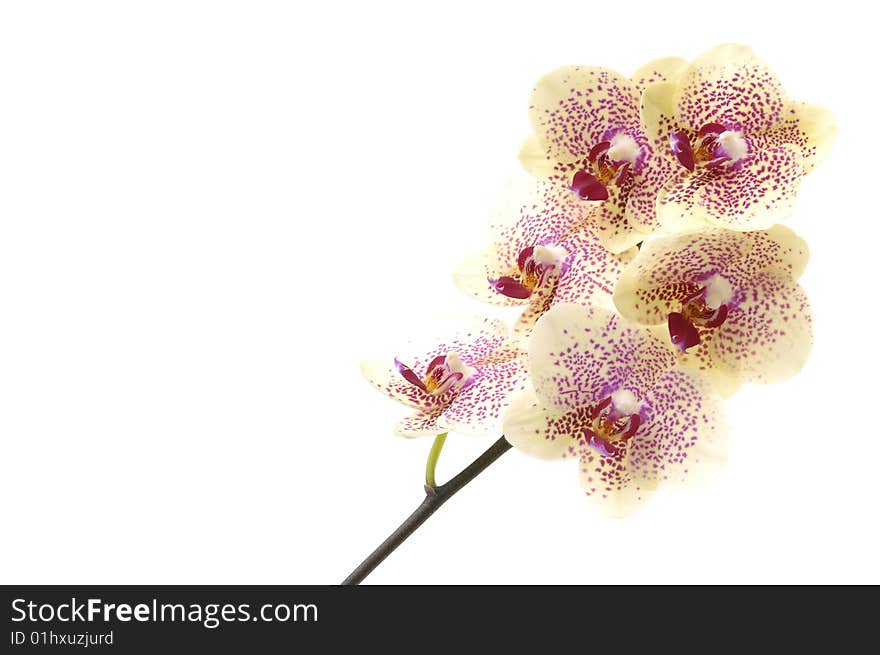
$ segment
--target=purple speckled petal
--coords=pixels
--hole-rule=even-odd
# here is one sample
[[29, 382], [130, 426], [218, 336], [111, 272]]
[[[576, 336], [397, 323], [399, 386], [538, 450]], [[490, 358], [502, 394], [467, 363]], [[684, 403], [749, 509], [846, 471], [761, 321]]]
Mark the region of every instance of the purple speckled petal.
[[800, 151], [795, 146], [785, 145], [764, 150], [730, 168], [701, 169], [692, 175], [685, 169], [667, 182], [659, 193], [657, 209], [662, 226], [677, 232], [702, 218], [727, 229], [745, 231], [764, 229], [784, 219], [792, 213], [799, 183], [803, 173]]
[[614, 294], [615, 306], [625, 318], [646, 325], [660, 325], [666, 323], [671, 313], [680, 312], [684, 302], [702, 289], [710, 290], [711, 307], [720, 307], [716, 318], [696, 327], [701, 343], [687, 350], [681, 362], [737, 382], [783, 379], [802, 367], [810, 349], [808, 305], [795, 281], [807, 265], [808, 253], [806, 243], [787, 227], [778, 225], [768, 230], [744, 233], [714, 228], [651, 240], [642, 249], [618, 281]]
[[654, 84], [666, 82], [676, 82], [688, 67], [689, 63], [686, 59], [679, 57], [667, 57], [653, 60], [638, 68], [631, 77], [636, 90], [637, 97], [641, 95], [645, 89]]
[[736, 380], [763, 383], [781, 382], [801, 370], [809, 355], [812, 345], [812, 322], [809, 302], [802, 288], [788, 276], [774, 271], [765, 271], [752, 278], [743, 299], [718, 329], [710, 345], [710, 352], [715, 366], [721, 367]]
[[716, 471], [726, 461], [727, 433], [720, 402], [706, 378], [686, 369], [675, 367], [666, 371], [649, 395], [643, 400], [640, 410], [642, 421], [633, 438], [617, 447], [617, 454], [604, 457], [591, 448], [581, 448], [580, 480], [586, 494], [605, 514], [618, 517], [627, 516], [639, 510], [658, 487], [697, 481]]
[[514, 348], [504, 348], [492, 354], [490, 358], [481, 362], [479, 382], [470, 386], [454, 397], [438, 420], [438, 424], [445, 430], [477, 435], [497, 434], [501, 428], [501, 415], [509, 404], [513, 394], [523, 391], [527, 381], [525, 352]]
[[800, 102], [788, 101], [782, 115], [782, 124], [768, 130], [750, 136], [757, 147], [763, 149], [790, 144], [799, 148], [803, 158], [804, 172], [808, 173], [825, 158], [836, 140], [837, 130], [834, 116], [831, 112], [821, 107]]
[[543, 144], [552, 158], [561, 162], [570, 162], [586, 157], [594, 146], [605, 139], [608, 131], [638, 124], [638, 91], [631, 80], [609, 69], [580, 66], [560, 68], [540, 78], [533, 91], [529, 105], [529, 115], [539, 142]]
[[398, 422], [394, 429], [394, 433], [399, 436], [407, 438], [413, 438], [431, 436], [435, 436], [445, 431], [442, 427], [438, 426], [437, 421], [441, 414], [440, 411], [431, 411], [429, 412], [418, 412], [405, 418]]
[[665, 369], [674, 364], [674, 355], [665, 344], [646, 330], [605, 309], [568, 304], [555, 307], [541, 317], [534, 329], [529, 346], [529, 361], [530, 377], [539, 398], [547, 407], [563, 409], [576, 409], [592, 404], [617, 391], [626, 390], [640, 397], [648, 392]]
[[768, 130], [782, 123], [784, 106], [786, 101], [784, 90], [775, 76], [749, 47], [733, 44], [727, 44], [712, 49], [699, 57], [682, 73], [676, 98], [677, 121], [683, 127], [696, 130], [709, 123], [720, 123], [730, 130], [736, 130], [751, 134]]
[[695, 232], [652, 239], [638, 253], [619, 280], [614, 291], [614, 302], [619, 312], [629, 320], [647, 325], [660, 325], [665, 323], [670, 312], [679, 311], [681, 301], [715, 276], [723, 277], [733, 290], [748, 287], [751, 279], [762, 272], [770, 270], [785, 274], [795, 280], [805, 268], [808, 257], [807, 244], [787, 227], [777, 225], [769, 230], [743, 233], [711, 228]]
[[603, 245], [602, 240], [593, 229], [586, 227], [569, 234], [561, 244], [571, 254], [567, 262], [567, 266], [559, 280], [551, 304], [571, 303], [585, 305], [594, 304], [601, 304], [609, 300], [615, 285], [626, 266], [637, 253], [637, 248], [633, 247], [619, 254], [611, 254]]
[[481, 254], [467, 258], [460, 263], [453, 275], [456, 285], [464, 292], [479, 299], [501, 305], [530, 304], [529, 298], [512, 298], [497, 291], [489, 281], [519, 275], [518, 263], [522, 250], [539, 245], [558, 245], [567, 234], [580, 229], [587, 224], [596, 204], [579, 200], [571, 191], [560, 186], [521, 175], [513, 179], [505, 186], [490, 216], [489, 225], [489, 245]]
[[[423, 409], [432, 409], [440, 405], [444, 400], [440, 397], [432, 396], [405, 379], [397, 369], [393, 361], [385, 360], [367, 360], [360, 363], [362, 375], [377, 389], [385, 395], [409, 407]], [[419, 367], [420, 373], [424, 371]]]

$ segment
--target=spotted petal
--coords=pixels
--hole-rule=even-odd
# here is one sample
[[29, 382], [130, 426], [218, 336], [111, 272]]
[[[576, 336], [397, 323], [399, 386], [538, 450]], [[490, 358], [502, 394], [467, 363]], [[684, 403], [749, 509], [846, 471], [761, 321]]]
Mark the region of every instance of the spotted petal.
[[583, 448], [580, 463], [580, 480], [585, 492], [605, 514], [617, 517], [627, 516], [640, 509], [658, 487], [699, 481], [718, 469], [726, 460], [727, 434], [720, 400], [704, 376], [676, 366], [665, 371], [641, 404], [642, 422], [635, 435], [612, 456], [604, 456], [589, 448]]
[[711, 344], [711, 353], [715, 362], [737, 380], [764, 383], [780, 382], [799, 372], [806, 362], [812, 347], [812, 322], [809, 302], [802, 288], [787, 276], [768, 270], [752, 278], [744, 299], [719, 328]]
[[567, 189], [526, 176], [519, 176], [509, 181], [500, 195], [489, 221], [489, 245], [481, 252], [462, 261], [453, 274], [454, 281], [462, 291], [479, 299], [501, 305], [528, 304], [527, 300], [517, 301], [497, 292], [489, 281], [508, 276], [517, 276], [519, 255], [525, 248], [540, 245], [558, 245], [566, 235], [581, 229], [586, 225], [594, 208], [594, 203], [583, 202]]
[[631, 77], [636, 89], [637, 94], [641, 94], [647, 88], [653, 84], [668, 82], [676, 83], [688, 66], [688, 61], [680, 57], [666, 57], [653, 60], [638, 68]]
[[444, 432], [444, 429], [438, 425], [437, 421], [440, 416], [440, 411], [421, 411], [407, 417], [398, 422], [394, 429], [394, 433], [398, 436], [409, 438], [428, 437], [435, 436]]
[[561, 304], [548, 311], [536, 324], [529, 346], [529, 365], [530, 377], [540, 401], [547, 407], [565, 410], [583, 408], [621, 390], [626, 390], [641, 398], [647, 393], [666, 369], [674, 363], [674, 355], [662, 342], [646, 330], [605, 309], [568, 304]]
[[681, 299], [715, 276], [720, 276], [733, 288], [747, 287], [754, 276], [770, 270], [785, 274], [795, 281], [805, 269], [808, 258], [808, 245], [789, 228], [778, 225], [768, 230], [745, 233], [709, 228], [694, 232], [652, 239], [643, 246], [616, 284], [613, 297], [618, 311], [629, 320], [646, 325], [659, 325], [665, 323], [670, 312], [678, 311]]
[[782, 123], [786, 99], [784, 91], [777, 78], [749, 47], [735, 44], [726, 44], [714, 48], [695, 59], [681, 75], [676, 98], [676, 119], [681, 126], [695, 131], [710, 123], [720, 123], [728, 129], [752, 134], [768, 130]]
[[536, 136], [551, 158], [561, 162], [573, 162], [587, 157], [592, 147], [606, 139], [608, 131], [638, 124], [638, 91], [631, 80], [610, 69], [581, 66], [571, 66], [557, 69], [539, 79], [530, 98], [529, 114]]
[[746, 231], [764, 229], [788, 217], [793, 211], [798, 186], [803, 173], [802, 157], [797, 146], [783, 145], [764, 150], [730, 168], [706, 169], [693, 173], [683, 168], [665, 184], [658, 195], [657, 207], [660, 224], [666, 231], [675, 232], [691, 229], [703, 220], [731, 230]]
[[501, 427], [501, 416], [509, 404], [512, 396], [524, 389], [527, 381], [525, 352], [509, 346], [494, 352], [479, 363], [477, 379], [454, 397], [438, 419], [438, 423], [443, 430], [479, 435], [497, 434]]
[[756, 145], [762, 149], [789, 144], [797, 146], [802, 154], [804, 172], [808, 173], [826, 158], [837, 137], [836, 123], [833, 114], [825, 108], [800, 102], [788, 101], [783, 112], [781, 125], [757, 134], [752, 137]]
[[664, 325], [671, 313], [681, 311], [682, 300], [702, 288], [707, 289], [707, 302], [712, 308], [725, 304], [727, 314], [721, 325], [713, 328], [697, 326], [700, 343], [679, 357], [682, 363], [701, 369], [710, 375], [724, 394], [729, 395], [744, 381], [766, 382], [784, 379], [802, 367], [810, 350], [811, 332], [808, 302], [795, 281], [805, 268], [808, 257], [807, 244], [788, 228], [778, 225], [766, 231], [742, 233], [712, 228], [697, 232], [655, 239], [648, 242], [621, 277], [614, 291], [614, 304], [625, 318], [644, 325]]
[[[457, 354], [463, 363], [480, 371], [506, 360], [511, 345], [508, 326], [501, 320], [479, 319], [459, 326], [452, 336], [437, 336], [423, 339], [421, 344], [409, 344], [407, 348], [386, 360], [369, 360], [361, 363], [362, 374], [379, 391], [404, 405], [421, 410], [420, 414], [429, 414], [433, 416], [431, 425], [435, 424], [437, 416], [448, 407], [453, 397], [450, 393], [433, 395], [406, 379], [399, 368], [398, 362], [414, 372], [416, 377], [422, 377], [430, 363], [438, 357], [444, 357], [451, 352]], [[417, 432], [416, 427], [425, 417], [414, 418], [401, 429], [411, 436]], [[490, 373], [487, 378], [494, 379]]]

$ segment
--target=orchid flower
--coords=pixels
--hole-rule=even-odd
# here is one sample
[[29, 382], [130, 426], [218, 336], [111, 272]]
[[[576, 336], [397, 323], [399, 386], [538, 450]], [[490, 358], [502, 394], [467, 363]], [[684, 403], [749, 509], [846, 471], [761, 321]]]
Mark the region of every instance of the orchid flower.
[[696, 371], [675, 365], [674, 354], [649, 330], [631, 323], [604, 309], [565, 304], [551, 309], [536, 324], [528, 350], [528, 365], [532, 388], [516, 396], [504, 417], [503, 430], [508, 442], [523, 452], [544, 459], [579, 459], [581, 487], [604, 513], [623, 517], [639, 509], [658, 487], [692, 480], [719, 466], [725, 459], [726, 435], [719, 399], [710, 382]]
[[567, 190], [549, 183], [524, 176], [513, 180], [507, 186], [490, 218], [488, 248], [461, 261], [453, 275], [456, 285], [466, 293], [482, 301], [503, 306], [524, 305], [525, 309], [514, 329], [517, 334], [525, 336], [542, 313], [559, 302], [593, 303], [605, 301], [610, 306], [610, 295], [627, 262], [634, 256], [636, 249], [617, 255], [610, 253], [595, 234], [591, 218], [594, 207], [581, 201]]
[[658, 218], [664, 230], [673, 232], [685, 230], [709, 223], [730, 229], [744, 231], [764, 229], [785, 218], [792, 212], [800, 179], [827, 155], [836, 134], [833, 115], [820, 107], [788, 100], [778, 79], [749, 47], [729, 44], [716, 47], [694, 60], [677, 79], [650, 84], [643, 93], [641, 114], [646, 133], [656, 152], [677, 163], [677, 172], [666, 181], [657, 198]]
[[642, 92], [650, 84], [676, 79], [687, 63], [684, 59], [668, 58], [651, 62], [638, 70], [631, 79], [609, 69], [579, 66], [560, 68], [542, 77], [535, 86], [530, 101], [530, 117], [534, 132], [525, 142], [520, 153], [521, 163], [530, 173], [568, 188], [584, 202], [597, 201], [598, 205], [594, 219], [600, 228], [599, 234], [605, 246], [613, 252], [622, 252], [635, 245], [656, 228], [655, 199], [662, 184], [674, 171], [674, 164], [664, 158], [655, 156], [654, 149], [641, 126], [639, 109]]
[[669, 343], [679, 351], [683, 363], [693, 365], [710, 373], [726, 394], [744, 381], [771, 382], [784, 380], [800, 370], [809, 355], [812, 341], [811, 315], [808, 300], [796, 281], [806, 267], [808, 252], [806, 243], [787, 227], [777, 225], [769, 230], [744, 233], [715, 228], [654, 239], [647, 242], [620, 279], [614, 292], [614, 300], [619, 312], [629, 320], [645, 325], [666, 325]]
[[524, 352], [516, 348], [510, 340], [508, 327], [502, 321], [485, 319], [461, 330], [450, 339], [439, 339], [430, 347], [414, 355], [399, 356], [390, 361], [365, 361], [361, 363], [361, 371], [368, 381], [381, 392], [417, 411], [396, 425], [395, 433], [404, 437], [433, 436], [450, 431], [477, 434], [495, 433], [499, 430], [501, 414], [513, 393], [523, 388], [526, 380]]

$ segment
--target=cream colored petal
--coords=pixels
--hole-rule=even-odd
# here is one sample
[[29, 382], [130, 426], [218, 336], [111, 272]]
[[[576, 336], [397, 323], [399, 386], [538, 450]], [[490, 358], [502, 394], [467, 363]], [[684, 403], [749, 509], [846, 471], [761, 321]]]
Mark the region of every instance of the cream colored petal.
[[809, 172], [823, 161], [831, 150], [837, 138], [837, 128], [834, 115], [825, 108], [800, 102], [789, 101], [783, 113], [783, 121], [781, 125], [754, 137], [757, 144], [763, 148], [791, 144], [797, 146], [802, 154], [805, 174]]
[[419, 412], [401, 420], [395, 427], [394, 432], [396, 435], [406, 438], [412, 438], [436, 436], [445, 430], [437, 425], [438, 412]]
[[572, 162], [586, 157], [594, 146], [606, 139], [609, 130], [638, 125], [638, 92], [631, 80], [610, 69], [581, 66], [571, 66], [557, 69], [539, 79], [532, 93], [529, 105], [529, 115], [537, 138], [552, 159], [562, 162]]
[[544, 407], [530, 386], [524, 392], [514, 397], [503, 418], [503, 433], [507, 441], [517, 449], [533, 457], [548, 460], [562, 459], [575, 456], [577, 448], [577, 438], [572, 435], [572, 428], [577, 429], [577, 426], [565, 425], [564, 414]]
[[588, 406], [620, 390], [629, 391], [641, 398], [650, 390], [663, 371], [674, 363], [674, 357], [670, 350], [649, 331], [627, 321], [605, 309], [568, 304], [554, 306], [538, 320], [529, 343], [529, 366], [530, 378], [541, 401], [546, 407], [572, 410]]
[[736, 380], [763, 383], [781, 382], [796, 374], [805, 364], [812, 348], [812, 322], [809, 301], [800, 286], [786, 275], [775, 271], [767, 271], [752, 279], [743, 299], [718, 329], [711, 345], [713, 360]]
[[671, 149], [669, 138], [671, 133], [679, 129], [676, 116], [676, 107], [675, 100], [678, 88], [676, 84], [668, 82], [650, 84], [644, 91], [641, 97], [640, 110], [641, 123], [645, 134], [655, 151], [655, 155], [672, 159], [674, 156]]
[[803, 273], [809, 260], [809, 251], [808, 244], [790, 228], [784, 225], [778, 224], [766, 230], [744, 233], [743, 235], [750, 245], [747, 255], [736, 268], [746, 273], [755, 274], [768, 270], [775, 270], [785, 273], [793, 280], [797, 280]]
[[438, 406], [439, 399], [424, 392], [404, 379], [394, 366], [393, 359], [389, 358], [388, 360], [365, 360], [360, 363], [361, 373], [371, 385], [385, 395], [409, 407], [428, 410]]
[[638, 68], [631, 77], [639, 94], [652, 84], [667, 82], [676, 83], [690, 63], [686, 59], [679, 57], [667, 57], [653, 60]]
[[584, 492], [596, 508], [603, 514], [612, 518], [625, 518], [638, 512], [655, 493], [658, 485], [654, 482], [646, 482], [634, 480], [627, 469], [625, 457], [604, 457], [590, 450], [585, 450], [579, 464], [579, 479]]
[[498, 434], [501, 429], [502, 416], [509, 405], [514, 395], [523, 391], [528, 383], [528, 377], [526, 371], [526, 356], [524, 351], [511, 348], [501, 352], [493, 353], [492, 357], [481, 362], [478, 367], [478, 376], [475, 382], [456, 395], [437, 420], [437, 425], [447, 431], [478, 435]]
[[522, 305], [525, 301], [520, 300], [498, 293], [496, 289], [489, 284], [488, 257], [487, 252], [483, 251], [468, 256], [459, 262], [453, 272], [453, 280], [456, 286], [464, 293], [481, 301], [500, 306], [509, 306]]
[[721, 171], [700, 170], [692, 174], [683, 169], [666, 183], [658, 194], [657, 202], [658, 218], [663, 229], [673, 233], [692, 229], [704, 221], [730, 230], [749, 231], [766, 229], [793, 214], [798, 187], [803, 174], [802, 157], [798, 148], [789, 144], [760, 151], [739, 167]]
[[784, 90], [776, 77], [749, 47], [736, 44], [725, 44], [714, 48], [696, 58], [681, 75], [676, 100], [676, 118], [681, 125], [692, 130], [698, 130], [706, 124], [720, 123], [728, 129], [753, 134], [764, 131], [781, 124], [786, 100]]
[[557, 163], [550, 158], [544, 146], [541, 144], [536, 135], [532, 134], [523, 141], [519, 154], [519, 160], [526, 172], [539, 178], [544, 179], [550, 178], [558, 172], [556, 169]]

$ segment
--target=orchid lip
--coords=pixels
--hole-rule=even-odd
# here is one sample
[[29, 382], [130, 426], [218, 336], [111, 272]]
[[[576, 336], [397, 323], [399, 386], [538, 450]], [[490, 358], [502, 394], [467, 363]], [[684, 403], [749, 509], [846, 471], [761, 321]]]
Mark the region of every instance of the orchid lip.
[[497, 278], [487, 278], [489, 285], [498, 293], [517, 300], [525, 300], [531, 297], [537, 288], [546, 286], [563, 270], [563, 262], [569, 253], [563, 248], [552, 244], [540, 244], [524, 248], [517, 257], [518, 274], [501, 276]]
[[395, 367], [404, 379], [428, 395], [439, 397], [457, 385], [461, 389], [468, 385], [473, 379], [477, 371], [463, 363], [453, 351], [445, 355], [440, 355], [436, 357], [428, 364], [424, 378], [420, 378], [412, 369], [397, 358], [394, 359]]
[[584, 443], [603, 457], [612, 457], [620, 454], [622, 446], [636, 434], [641, 424], [641, 417], [636, 408], [637, 404], [627, 408], [627, 412], [623, 413], [616, 407], [612, 396], [606, 396], [593, 407], [589, 414], [589, 426], [582, 429]]
[[[681, 299], [681, 312], [669, 312], [667, 319], [667, 324], [671, 342], [683, 353], [702, 342], [699, 328], [712, 329], [719, 327], [727, 320], [730, 308], [728, 304], [732, 292], [729, 282], [717, 274], [706, 280], [706, 283]], [[709, 302], [719, 304], [714, 308], [709, 306]]]
[[709, 123], [704, 125], [690, 138], [686, 130], [672, 131], [669, 136], [670, 147], [678, 162], [690, 172], [694, 172], [698, 165], [706, 170], [724, 170], [749, 155], [749, 142], [741, 133], [730, 129], [719, 123]]

